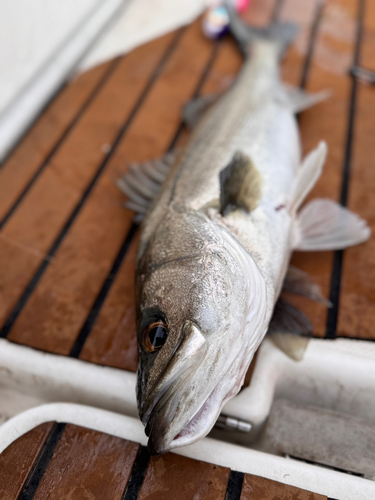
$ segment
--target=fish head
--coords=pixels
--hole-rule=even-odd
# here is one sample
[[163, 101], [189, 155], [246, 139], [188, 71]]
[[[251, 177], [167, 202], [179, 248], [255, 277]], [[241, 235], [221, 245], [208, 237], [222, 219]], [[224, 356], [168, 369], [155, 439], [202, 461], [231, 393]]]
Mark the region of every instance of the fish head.
[[[239, 391], [253, 354], [264, 332], [264, 310], [265, 289], [264, 282], [250, 255], [244, 255], [243, 250], [228, 231], [221, 229], [205, 215], [194, 211], [169, 212], [162, 225], [153, 235], [139, 259], [136, 284], [138, 315], [139, 361], [137, 377], [137, 397], [139, 414], [149, 437], [148, 447], [151, 453], [162, 453], [177, 447], [193, 443], [207, 434], [215, 423], [225, 402]], [[251, 275], [257, 272], [256, 279]], [[248, 258], [252, 264], [249, 269]]]

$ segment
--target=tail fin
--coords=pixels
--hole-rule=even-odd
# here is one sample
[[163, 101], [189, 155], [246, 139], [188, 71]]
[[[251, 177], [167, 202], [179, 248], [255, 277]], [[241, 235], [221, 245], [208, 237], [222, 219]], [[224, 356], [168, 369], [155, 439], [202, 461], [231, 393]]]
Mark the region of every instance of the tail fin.
[[227, 0], [225, 4], [229, 15], [229, 29], [239, 45], [242, 51], [246, 55], [248, 55], [250, 46], [255, 42], [262, 39], [272, 41], [278, 46], [280, 59], [282, 57], [286, 49], [294, 39], [297, 33], [297, 26], [292, 23], [274, 23], [264, 28], [253, 27], [244, 23], [237, 15], [231, 1]]

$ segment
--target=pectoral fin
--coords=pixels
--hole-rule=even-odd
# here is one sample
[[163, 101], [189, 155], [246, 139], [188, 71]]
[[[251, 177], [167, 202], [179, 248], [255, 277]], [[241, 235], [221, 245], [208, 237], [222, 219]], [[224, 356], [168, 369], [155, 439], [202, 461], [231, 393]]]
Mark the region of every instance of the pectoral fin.
[[288, 205], [289, 212], [294, 215], [305, 198], [315, 184], [322, 172], [327, 153], [327, 146], [325, 142], [320, 142], [317, 148], [308, 154], [299, 170], [293, 186], [291, 192]]
[[365, 220], [344, 207], [333, 201], [328, 199], [315, 199], [306, 205], [299, 214], [295, 222], [295, 241], [294, 246], [296, 250], [310, 251], [325, 250], [339, 250], [364, 242], [370, 237], [371, 231]]
[[261, 197], [262, 189], [262, 179], [260, 173], [250, 158], [241, 152], [237, 152], [229, 164], [220, 173], [220, 192], [221, 214], [225, 216], [235, 209], [242, 209], [249, 213], [255, 209], [258, 205]]
[[303, 313], [283, 299], [280, 298], [275, 306], [274, 313], [268, 331], [268, 335], [272, 342], [284, 352], [288, 356], [298, 362], [303, 359], [303, 355], [307, 347], [309, 340], [308, 336], [312, 334], [312, 326], [309, 320]]

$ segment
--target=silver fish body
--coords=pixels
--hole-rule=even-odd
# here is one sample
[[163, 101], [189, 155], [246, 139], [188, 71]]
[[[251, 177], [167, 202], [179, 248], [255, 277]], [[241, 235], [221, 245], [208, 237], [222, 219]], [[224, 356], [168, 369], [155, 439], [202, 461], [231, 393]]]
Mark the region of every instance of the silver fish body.
[[[189, 443], [193, 434], [195, 439], [207, 434], [218, 416], [223, 403], [238, 392], [254, 353], [265, 334], [291, 253], [290, 233], [292, 218], [285, 209], [289, 192], [300, 160], [300, 149], [296, 121], [291, 111], [276, 99], [280, 89], [278, 65], [278, 53], [274, 44], [263, 42], [254, 46], [252, 57], [245, 64], [235, 84], [208, 113], [200, 123], [172, 170], [153, 209], [144, 223], [137, 264], [137, 300], [140, 318], [148, 311], [161, 311], [167, 320], [169, 333], [167, 341], [152, 363], [152, 370], [143, 368], [142, 359], [151, 355], [141, 353], [138, 389], [141, 416], [149, 431], [152, 451], [160, 452]], [[219, 174], [238, 149], [252, 159], [262, 176], [262, 195], [257, 208], [249, 214], [242, 210], [234, 211], [224, 219], [214, 205], [220, 196]], [[190, 333], [188, 350], [184, 342], [186, 331]], [[173, 370], [177, 355], [179, 367]]]
[[[137, 394], [139, 413], [149, 438], [149, 450], [156, 454], [194, 442], [207, 434], [214, 424], [224, 404], [239, 391], [252, 358], [267, 330], [292, 252], [301, 236], [296, 223], [296, 211], [292, 206], [301, 165], [299, 133], [293, 109], [279, 77], [280, 44], [276, 41], [260, 39], [253, 43], [251, 57], [247, 58], [234, 85], [204, 116], [172, 168], [143, 224], [137, 260], [136, 291], [140, 356], [138, 371]], [[250, 159], [260, 177], [260, 188], [254, 193], [256, 204], [254, 210], [235, 209], [223, 217], [220, 210], [220, 173], [231, 161], [238, 150]], [[324, 162], [325, 146], [320, 146], [318, 164]], [[299, 190], [303, 195], [305, 187], [300, 181]]]

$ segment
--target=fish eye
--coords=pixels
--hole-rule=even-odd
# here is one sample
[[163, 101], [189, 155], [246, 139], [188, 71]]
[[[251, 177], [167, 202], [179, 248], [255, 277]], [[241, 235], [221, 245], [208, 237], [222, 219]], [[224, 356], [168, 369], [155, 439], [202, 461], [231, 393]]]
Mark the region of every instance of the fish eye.
[[142, 340], [142, 345], [144, 349], [148, 352], [155, 352], [159, 350], [165, 343], [167, 339], [168, 335], [168, 330], [167, 326], [163, 321], [159, 320], [152, 323], [146, 328], [145, 328]]

